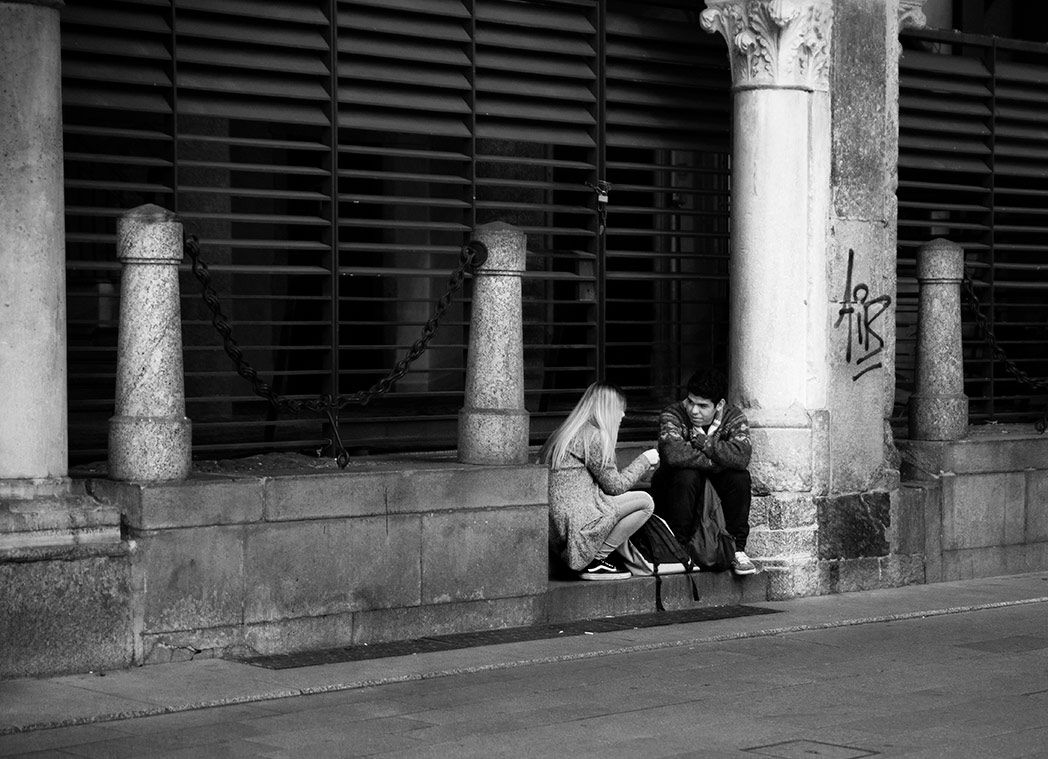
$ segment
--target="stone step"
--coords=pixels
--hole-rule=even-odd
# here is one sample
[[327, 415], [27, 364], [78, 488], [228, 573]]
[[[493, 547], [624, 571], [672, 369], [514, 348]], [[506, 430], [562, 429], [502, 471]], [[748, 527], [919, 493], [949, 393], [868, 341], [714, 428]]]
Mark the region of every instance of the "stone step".
[[708, 606], [742, 605], [767, 601], [769, 597], [769, 575], [765, 572], [743, 577], [736, 576], [730, 572], [700, 572], [687, 575], [668, 575], [660, 578], [650, 577], [638, 577], [615, 581], [550, 580], [546, 596], [547, 618], [550, 623], [573, 621], [653, 612], [657, 607], [657, 598], [661, 598], [662, 605], [668, 611]]

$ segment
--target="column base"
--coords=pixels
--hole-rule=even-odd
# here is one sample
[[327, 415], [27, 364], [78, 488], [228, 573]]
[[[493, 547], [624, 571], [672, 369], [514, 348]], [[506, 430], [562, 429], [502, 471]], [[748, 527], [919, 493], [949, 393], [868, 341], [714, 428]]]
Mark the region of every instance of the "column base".
[[460, 410], [459, 421], [458, 459], [463, 463], [483, 465], [505, 465], [526, 463], [528, 458], [529, 416], [527, 410], [465, 409]]
[[115, 416], [110, 419], [109, 438], [108, 477], [113, 480], [154, 482], [186, 479], [191, 471], [191, 423], [188, 418]]
[[909, 436], [911, 440], [945, 441], [962, 439], [967, 436], [968, 424], [968, 399], [965, 395], [922, 396], [914, 394], [909, 401]]

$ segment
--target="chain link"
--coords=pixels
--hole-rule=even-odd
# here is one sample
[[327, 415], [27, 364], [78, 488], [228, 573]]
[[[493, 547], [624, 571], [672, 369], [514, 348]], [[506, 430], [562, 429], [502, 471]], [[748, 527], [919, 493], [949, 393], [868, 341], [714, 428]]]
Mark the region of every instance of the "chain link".
[[[991, 348], [994, 358], [1002, 363], [1006, 371], [1021, 383], [1039, 389], [1048, 389], [1048, 380], [1033, 377], [1023, 370], [1011, 359], [1007, 355], [998, 342], [991, 326], [988, 318], [982, 311], [982, 304], [975, 291], [972, 277], [966, 272], [963, 278], [962, 285], [968, 300], [967, 304], [976, 321], [985, 341]], [[1048, 427], [1048, 406], [1044, 413], [1034, 426], [1036, 430], [1043, 434]]]
[[421, 335], [413, 344], [405, 357], [395, 363], [387, 375], [367, 389], [347, 395], [324, 394], [314, 399], [303, 400], [277, 394], [271, 386], [260, 377], [257, 371], [247, 360], [232, 333], [232, 328], [222, 310], [218, 295], [212, 286], [209, 268], [200, 255], [200, 245], [195, 234], [184, 237], [184, 250], [191, 260], [193, 276], [201, 283], [202, 298], [212, 314], [212, 324], [222, 337], [225, 352], [233, 362], [238, 375], [250, 382], [255, 394], [265, 399], [276, 408], [298, 413], [305, 411], [325, 414], [331, 425], [340, 469], [348, 464], [349, 456], [341, 442], [335, 413], [351, 404], [367, 405], [373, 398], [386, 394], [409, 370], [411, 366], [426, 350], [452, 300], [452, 296], [460, 289], [467, 273], [472, 275], [487, 260], [488, 250], [482, 242], [473, 239], [462, 247], [458, 268], [451, 272], [445, 292], [439, 299], [433, 315], [422, 328]]

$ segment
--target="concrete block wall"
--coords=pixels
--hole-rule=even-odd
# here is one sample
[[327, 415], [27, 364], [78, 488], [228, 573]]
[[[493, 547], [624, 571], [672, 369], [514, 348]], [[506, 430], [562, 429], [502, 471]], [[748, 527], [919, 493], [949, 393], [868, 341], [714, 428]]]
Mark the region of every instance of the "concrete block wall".
[[121, 506], [131, 542], [136, 662], [155, 663], [231, 653], [271, 653], [386, 641], [453, 632], [532, 624], [541, 616], [548, 581], [546, 479], [544, 466], [476, 467], [435, 460], [402, 461], [386, 466], [372, 464], [357, 471], [270, 473], [264, 476], [198, 475], [181, 482], [142, 484], [95, 480], [89, 484], [96, 497]]
[[904, 499], [912, 510], [921, 512], [925, 530], [926, 578], [929, 583], [1045, 570], [1048, 566], [1048, 436], [1038, 434], [1028, 425], [989, 425], [971, 428], [967, 438], [953, 442], [899, 441], [906, 487]]

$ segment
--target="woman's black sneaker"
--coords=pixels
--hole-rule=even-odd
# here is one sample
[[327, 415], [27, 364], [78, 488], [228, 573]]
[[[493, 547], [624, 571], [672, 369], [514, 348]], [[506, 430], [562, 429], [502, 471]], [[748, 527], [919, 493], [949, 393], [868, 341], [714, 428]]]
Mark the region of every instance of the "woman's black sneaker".
[[631, 577], [629, 572], [618, 568], [605, 559], [594, 559], [588, 566], [579, 573], [580, 579], [587, 580], [619, 580]]

